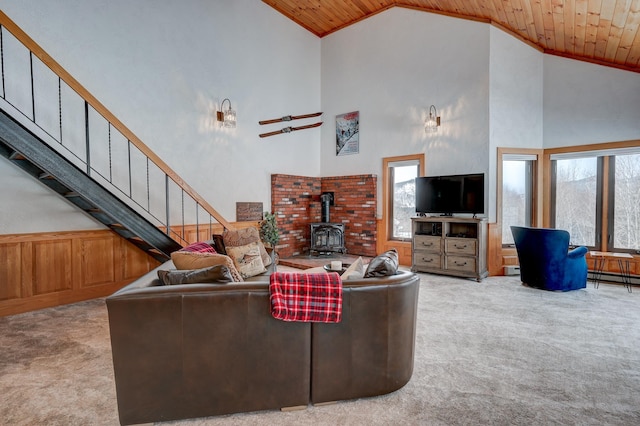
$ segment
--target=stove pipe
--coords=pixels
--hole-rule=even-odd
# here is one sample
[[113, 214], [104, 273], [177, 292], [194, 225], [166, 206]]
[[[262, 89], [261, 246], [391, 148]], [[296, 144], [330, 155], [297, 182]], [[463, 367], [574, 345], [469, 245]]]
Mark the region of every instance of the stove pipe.
[[322, 206], [321, 215], [321, 222], [326, 223], [330, 222], [330, 212], [329, 208], [333, 199], [333, 194], [328, 192], [321, 194], [321, 202]]

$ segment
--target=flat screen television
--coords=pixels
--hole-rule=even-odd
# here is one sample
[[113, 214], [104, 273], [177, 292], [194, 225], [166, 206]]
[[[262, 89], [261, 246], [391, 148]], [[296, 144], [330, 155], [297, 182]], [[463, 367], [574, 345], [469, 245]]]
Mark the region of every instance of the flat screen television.
[[476, 215], [484, 215], [484, 173], [473, 174], [441, 176], [419, 177], [415, 180], [416, 210], [417, 214], [434, 214], [449, 215], [466, 213]]

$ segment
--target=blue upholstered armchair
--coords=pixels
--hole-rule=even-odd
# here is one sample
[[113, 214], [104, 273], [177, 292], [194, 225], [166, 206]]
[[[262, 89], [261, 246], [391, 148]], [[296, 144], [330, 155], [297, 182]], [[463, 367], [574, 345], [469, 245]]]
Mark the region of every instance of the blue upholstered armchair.
[[582, 246], [569, 251], [569, 234], [566, 230], [510, 226], [514, 238], [520, 265], [521, 282], [531, 287], [548, 290], [568, 291], [586, 287], [587, 275], [587, 267], [586, 258], [587, 248]]

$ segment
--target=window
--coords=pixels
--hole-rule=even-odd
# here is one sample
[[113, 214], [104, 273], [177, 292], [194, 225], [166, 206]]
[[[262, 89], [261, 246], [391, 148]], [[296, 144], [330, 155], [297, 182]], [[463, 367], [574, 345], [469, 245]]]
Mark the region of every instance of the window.
[[584, 245], [593, 249], [607, 251], [640, 252], [640, 147], [624, 148], [584, 152], [551, 154], [551, 227], [569, 230], [572, 245]]
[[600, 244], [597, 237], [597, 211], [601, 195], [598, 184], [600, 177], [598, 157], [582, 157], [565, 159], [552, 160], [552, 227], [567, 230], [571, 237], [570, 245], [583, 245], [593, 248]]
[[618, 155], [612, 158], [610, 162], [611, 180], [615, 188], [613, 200], [609, 204], [609, 217], [614, 219], [609, 226], [613, 231], [612, 249], [617, 251], [622, 250], [640, 250], [640, 154]]
[[502, 230], [502, 247], [514, 247], [514, 242], [510, 227], [514, 225], [521, 226], [533, 226], [536, 218], [536, 193], [538, 186], [537, 182], [538, 176], [539, 154], [536, 150], [499, 148], [498, 153], [498, 160], [500, 165], [499, 174], [501, 180], [499, 184], [501, 188], [499, 192], [499, 212]]
[[384, 184], [386, 189], [385, 204], [386, 202], [385, 210], [387, 217], [387, 239], [398, 240], [411, 240], [411, 218], [416, 216], [415, 207], [415, 178], [424, 174], [424, 154], [387, 158], [383, 160], [384, 172]]

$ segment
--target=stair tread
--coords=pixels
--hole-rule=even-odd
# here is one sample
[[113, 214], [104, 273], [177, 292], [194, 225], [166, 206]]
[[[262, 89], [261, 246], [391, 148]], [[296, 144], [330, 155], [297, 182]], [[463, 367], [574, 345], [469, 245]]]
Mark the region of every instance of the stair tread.
[[137, 244], [143, 244], [151, 246], [145, 241], [145, 240], [137, 236], [127, 237], [128, 240]]
[[18, 152], [13, 152], [9, 157], [10, 160], [27, 160], [27, 158], [25, 156]]

